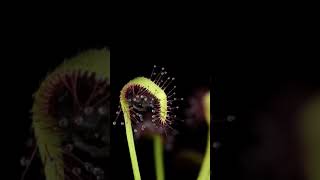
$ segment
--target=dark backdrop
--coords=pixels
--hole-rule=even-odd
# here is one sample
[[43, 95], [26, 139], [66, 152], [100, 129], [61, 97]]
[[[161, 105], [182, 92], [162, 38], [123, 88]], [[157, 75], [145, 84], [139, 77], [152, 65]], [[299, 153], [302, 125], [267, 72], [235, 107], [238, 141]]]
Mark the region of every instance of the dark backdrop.
[[[213, 127], [212, 138], [220, 142], [221, 146], [218, 150], [212, 153], [213, 177], [217, 179], [276, 179], [279, 175], [281, 179], [301, 178], [301, 169], [297, 168], [280, 176], [278, 172], [285, 169], [285, 165], [275, 171], [272, 167], [282, 163], [276, 159], [269, 161], [267, 166], [259, 164], [259, 157], [264, 157], [268, 154], [255, 154], [251, 147], [259, 147], [259, 143], [265, 142], [256, 132], [256, 127], [259, 122], [256, 117], [260, 112], [271, 111], [277, 103], [275, 96], [282, 97], [295, 89], [295, 97], [315, 90], [319, 87], [318, 66], [313, 61], [318, 59], [315, 46], [307, 40], [313, 41], [315, 37], [300, 33], [301, 37], [292, 32], [292, 28], [285, 28], [278, 24], [274, 26], [261, 25], [252, 27], [251, 22], [243, 22], [232, 26], [238, 28], [224, 28], [220, 26], [217, 31], [206, 31], [198, 23], [199, 31], [185, 31], [189, 26], [168, 29], [154, 28], [160, 32], [152, 35], [148, 32], [151, 28], [141, 31], [119, 32], [111, 34], [102, 32], [96, 33], [77, 33], [73, 31], [65, 34], [63, 30], [47, 33], [29, 30], [14, 32], [4, 44], [1, 75], [2, 87], [2, 153], [4, 161], [2, 170], [8, 172], [10, 179], [19, 179], [22, 170], [19, 161], [24, 151], [24, 143], [28, 135], [28, 130], [31, 121], [29, 112], [32, 105], [32, 94], [38, 87], [45, 74], [61, 63], [63, 58], [70, 56], [82, 49], [109, 46], [111, 50], [111, 73], [112, 91], [116, 93], [115, 98], [122, 85], [132, 78], [138, 75], [149, 75], [154, 63], [167, 67], [168, 71], [176, 76], [178, 90], [178, 95], [185, 96], [191, 93], [193, 87], [207, 83], [208, 74], [212, 74], [212, 85]], [[111, 163], [112, 177], [119, 179], [131, 176], [131, 166], [124, 131], [119, 129], [122, 133], [112, 131], [112, 159]], [[224, 121], [228, 114], [236, 115], [236, 120], [230, 124]], [[291, 156], [295, 165], [300, 163], [299, 157]], [[290, 120], [283, 122], [283, 127], [289, 127]], [[149, 171], [141, 173], [151, 177], [153, 172]], [[283, 102], [289, 102], [282, 107], [292, 103], [284, 98]], [[148, 161], [150, 157], [147, 153], [145, 157]], [[111, 41], [105, 37], [113, 37]], [[187, 172], [181, 176], [189, 176]], [[278, 149], [271, 147], [270, 151]], [[283, 148], [285, 153], [289, 148]], [[99, 29], [97, 26], [91, 29]], [[169, 174], [175, 174], [169, 170]]]

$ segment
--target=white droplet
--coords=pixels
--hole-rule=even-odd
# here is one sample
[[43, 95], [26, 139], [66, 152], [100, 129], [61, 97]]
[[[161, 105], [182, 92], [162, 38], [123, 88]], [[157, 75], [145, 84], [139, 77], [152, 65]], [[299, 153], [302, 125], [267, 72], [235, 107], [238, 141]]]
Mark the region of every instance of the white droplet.
[[78, 125], [82, 124], [83, 120], [84, 120], [82, 116], [79, 116], [74, 119], [76, 120], [74, 120], [77, 125]]
[[30, 160], [29, 160], [24, 157], [22, 157], [20, 161], [21, 166], [27, 166], [30, 162]]
[[219, 142], [213, 142], [212, 146], [214, 149], [218, 149], [221, 145], [221, 143]]
[[87, 116], [88, 115], [92, 114], [93, 110], [93, 108], [91, 107], [86, 107], [84, 108], [84, 112]]
[[68, 120], [66, 118], [62, 118], [58, 123], [59, 127], [64, 128], [68, 126]]
[[124, 125], [124, 122], [121, 122], [121, 125]]
[[113, 125], [116, 125], [116, 121], [113, 121]]
[[[102, 106], [98, 108], [98, 113], [101, 115], [106, 115], [107, 111], [106, 107], [102, 107]], [[118, 111], [119, 113], [121, 112], [119, 111]]]
[[134, 132], [137, 133], [137, 129], [134, 129]]
[[87, 171], [91, 171], [93, 169], [93, 165], [87, 162], [86, 163], [85, 161], [84, 166]]
[[230, 122], [234, 121], [235, 119], [236, 121], [236, 116], [232, 115], [228, 115], [227, 117], [227, 121]]
[[95, 167], [95, 169], [94, 167], [92, 171], [94, 175], [102, 175], [104, 173], [102, 169]]
[[81, 169], [77, 167], [78, 168], [73, 168], [72, 170], [73, 174], [78, 175], [81, 173]]

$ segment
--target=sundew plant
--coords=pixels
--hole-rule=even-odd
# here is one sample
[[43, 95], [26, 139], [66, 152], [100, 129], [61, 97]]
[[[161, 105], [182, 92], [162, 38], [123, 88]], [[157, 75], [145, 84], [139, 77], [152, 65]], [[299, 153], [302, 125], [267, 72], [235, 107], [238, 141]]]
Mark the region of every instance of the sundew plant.
[[[164, 67], [158, 68], [155, 64], [150, 77], [144, 77], [142, 76], [134, 78], [124, 85], [120, 93], [120, 105], [121, 109], [117, 111], [117, 115], [123, 114], [127, 140], [134, 178], [136, 180], [140, 180], [141, 178], [137, 154], [135, 146], [134, 133], [146, 130], [146, 121], [151, 122], [152, 129], [156, 130], [153, 136], [155, 171], [157, 180], [165, 180], [165, 172], [163, 150], [163, 136], [167, 136], [176, 118], [175, 111], [180, 110], [177, 102], [183, 100], [183, 98], [177, 98], [175, 90], [176, 86], [174, 85], [175, 77], [170, 76]], [[210, 179], [210, 131], [208, 131], [208, 143], [205, 155], [198, 178], [199, 180]], [[210, 128], [210, 93], [208, 92], [203, 98], [203, 105], [205, 108], [206, 120]], [[117, 123], [114, 120], [114, 125]]]
[[82, 52], [72, 58], [67, 59], [45, 78], [40, 85], [39, 89], [34, 93], [34, 101], [32, 109], [32, 127], [36, 143], [31, 158], [26, 158], [21, 162], [26, 162], [26, 169], [23, 173], [21, 179], [24, 179], [27, 175], [28, 169], [31, 165], [36, 153], [39, 153], [43, 168], [45, 179], [50, 180], [69, 180], [77, 179], [82, 180], [107, 179], [105, 165], [108, 162], [101, 162], [101, 158], [105, 160], [109, 157], [110, 150], [109, 128], [110, 130], [109, 112], [110, 100], [110, 51], [105, 48], [102, 49], [93, 49]]

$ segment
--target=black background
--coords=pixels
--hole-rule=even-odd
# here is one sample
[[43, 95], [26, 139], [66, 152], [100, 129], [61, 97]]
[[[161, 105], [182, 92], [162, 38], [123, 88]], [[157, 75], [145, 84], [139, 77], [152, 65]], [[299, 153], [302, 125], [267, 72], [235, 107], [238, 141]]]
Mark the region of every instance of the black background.
[[[240, 155], [250, 144], [254, 144], [256, 137], [252, 134], [254, 121], [252, 117], [256, 112], [264, 108], [272, 95], [278, 92], [290, 82], [300, 87], [317, 88], [319, 84], [318, 66], [314, 62], [319, 58], [316, 50], [315, 37], [309, 33], [295, 31], [296, 25], [269, 22], [258, 20], [246, 21], [239, 19], [241, 23], [228, 21], [229, 25], [219, 24], [215, 30], [211, 29], [199, 22], [189, 22], [169, 23], [168, 26], [157, 25], [127, 30], [120, 28], [111, 33], [96, 26], [91, 27], [91, 31], [66, 30], [69, 28], [48, 29], [26, 30], [3, 33], [3, 35], [12, 34], [4, 43], [3, 56], [1, 60], [2, 114], [2, 141], [3, 171], [8, 173], [9, 179], [19, 179], [22, 170], [19, 161], [24, 151], [24, 145], [31, 120], [29, 111], [32, 105], [32, 93], [36, 90], [48, 71], [60, 64], [63, 58], [71, 56], [82, 49], [97, 47], [111, 47], [111, 82], [115, 84], [115, 92], [129, 79], [138, 75], [149, 75], [154, 63], [167, 67], [169, 72], [176, 75], [178, 91], [182, 95], [188, 95], [191, 90], [186, 88], [207, 83], [200, 78], [210, 73], [212, 77], [212, 91], [213, 121], [223, 119], [229, 114], [237, 115], [237, 121], [233, 123], [215, 123], [212, 138], [221, 141], [222, 146], [216, 153], [212, 153], [213, 179], [244, 179], [243, 170], [239, 162]], [[124, 133], [116, 134], [112, 133], [112, 146], [119, 147], [119, 151], [112, 148], [112, 152], [118, 156], [112, 156], [111, 168], [113, 180], [132, 174], [127, 149], [120, 146], [126, 146]], [[114, 76], [124, 77], [118, 80]], [[306, 30], [314, 28], [305, 26]], [[266, 174], [265, 179], [271, 177]], [[126, 74], [121, 72], [125, 70]]]
[[[179, 30], [168, 35], [169, 32], [158, 34], [149, 39], [144, 32], [130, 32], [123, 34], [111, 36], [108, 32], [101, 29], [92, 27], [95, 30], [86, 32], [82, 31], [68, 30], [64, 31], [60, 30], [56, 32], [46, 29], [46, 31], [25, 31], [21, 34], [17, 34], [11, 44], [6, 47], [6, 61], [2, 68], [9, 70], [10, 76], [3, 71], [4, 102], [5, 106], [4, 116], [5, 122], [3, 133], [4, 140], [5, 162], [5, 169], [14, 170], [9, 175], [10, 179], [19, 179], [23, 169], [20, 165], [20, 158], [26, 153], [25, 142], [30, 136], [29, 130], [31, 122], [31, 115], [30, 111], [33, 102], [32, 95], [38, 88], [41, 82], [49, 72], [62, 62], [64, 58], [71, 57], [81, 51], [92, 48], [96, 48], [109, 47], [111, 51], [111, 75], [112, 91], [115, 93], [113, 102], [118, 105], [118, 93], [123, 85], [133, 77], [140, 75], [149, 76], [154, 64], [165, 67], [171, 75], [176, 76], [177, 96], [186, 98], [179, 106], [186, 107], [188, 103], [186, 99], [190, 95], [196, 91], [198, 87], [209, 87], [210, 75], [209, 70], [213, 56], [208, 51], [207, 46], [200, 44], [196, 44], [204, 37], [195, 37], [185, 34], [181, 34]], [[125, 134], [122, 127], [112, 132], [111, 136], [112, 142], [112, 158], [110, 163], [111, 175], [112, 179], [130, 179], [132, 176], [131, 166], [126, 141]], [[146, 160], [141, 166], [142, 176], [153, 179], [154, 174], [152, 161], [148, 162], [152, 155], [146, 156], [142, 153], [139, 157]], [[169, 167], [167, 171], [168, 179], [172, 178], [183, 177], [186, 179], [192, 179], [198, 174], [197, 170], [190, 175], [182, 171], [178, 173], [170, 169], [171, 162], [166, 162]], [[41, 170], [35, 164], [28, 173], [28, 177], [36, 177]], [[198, 146], [205, 147], [205, 133], [198, 135], [203, 137], [203, 142], [197, 142]], [[149, 148], [152, 153], [152, 146], [146, 145], [141, 146]], [[181, 110], [180, 120], [185, 118]], [[198, 137], [189, 137], [195, 140]], [[32, 162], [36, 164], [40, 162]]]

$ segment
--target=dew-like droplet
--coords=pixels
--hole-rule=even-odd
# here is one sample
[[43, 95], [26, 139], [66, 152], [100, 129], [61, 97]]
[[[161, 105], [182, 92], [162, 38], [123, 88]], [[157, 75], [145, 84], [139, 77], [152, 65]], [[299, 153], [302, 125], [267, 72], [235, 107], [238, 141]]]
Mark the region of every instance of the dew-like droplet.
[[68, 125], [68, 120], [66, 118], [62, 118], [58, 123], [59, 127], [64, 128], [66, 128]]
[[84, 108], [84, 112], [87, 116], [88, 115], [92, 114], [93, 110], [93, 108], [91, 107], [86, 107]]
[[94, 169], [93, 167], [92, 173], [95, 175], [99, 176], [104, 174], [104, 172], [101, 168], [95, 167]]
[[80, 175], [81, 171], [81, 169], [77, 167], [72, 169], [72, 173], [76, 175]]
[[234, 121], [235, 119], [236, 121], [236, 116], [232, 115], [228, 115], [227, 117], [227, 121], [230, 122]]
[[76, 125], [81, 125], [82, 124], [84, 119], [83, 118], [82, 116], [77, 116], [79, 117], [76, 117], [74, 121]]
[[94, 136], [95, 138], [99, 138], [99, 134], [97, 133], [95, 133]]
[[22, 166], [27, 166], [30, 162], [30, 160], [29, 160], [24, 157], [23, 156], [20, 160], [21, 167]]
[[218, 149], [221, 145], [221, 143], [219, 142], [213, 142], [212, 146], [214, 149]]
[[[98, 108], [98, 113], [101, 115], [106, 115], [107, 114], [107, 110], [106, 107], [101, 106], [101, 107]], [[119, 111], [118, 111], [119, 113], [121, 112]]]
[[86, 163], [85, 161], [84, 166], [87, 172], [88, 171], [92, 171], [93, 167], [93, 165], [87, 162]]

